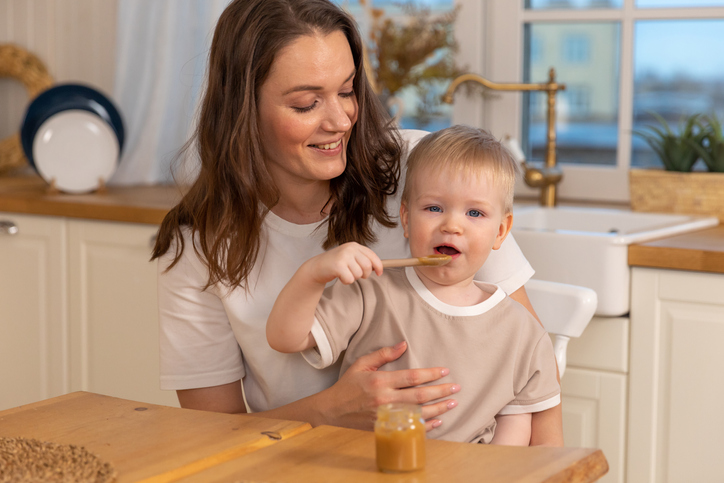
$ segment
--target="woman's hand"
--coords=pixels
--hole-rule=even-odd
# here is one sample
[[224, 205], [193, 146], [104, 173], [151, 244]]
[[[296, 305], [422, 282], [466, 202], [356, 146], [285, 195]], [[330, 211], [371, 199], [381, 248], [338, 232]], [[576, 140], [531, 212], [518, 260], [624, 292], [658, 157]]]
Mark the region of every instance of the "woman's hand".
[[429, 404], [425, 404], [452, 395], [460, 390], [460, 386], [450, 383], [421, 387], [416, 387], [421, 384], [437, 380], [448, 375], [449, 370], [443, 367], [392, 371], [378, 371], [383, 365], [399, 358], [407, 348], [406, 342], [402, 342], [392, 347], [386, 347], [359, 358], [332, 387], [318, 394], [320, 418], [326, 424], [369, 430], [373, 428], [376, 417], [376, 410], [379, 405], [394, 402], [422, 404], [423, 417], [428, 431], [442, 424], [436, 417], [457, 406], [457, 401], [452, 398]]

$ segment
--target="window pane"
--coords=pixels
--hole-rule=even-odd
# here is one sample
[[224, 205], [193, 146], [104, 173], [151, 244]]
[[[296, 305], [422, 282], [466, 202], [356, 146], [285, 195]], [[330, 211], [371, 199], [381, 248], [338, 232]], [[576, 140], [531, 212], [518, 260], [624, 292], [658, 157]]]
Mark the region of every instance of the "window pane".
[[[524, 82], [529, 83], [547, 82], [549, 68], [555, 68], [557, 81], [566, 84], [566, 90], [558, 92], [556, 103], [557, 158], [559, 162], [586, 164], [615, 165], [618, 136], [618, 86], [619, 82], [620, 28], [617, 22], [600, 23], [537, 23], [527, 24], [525, 30], [525, 51]], [[529, 160], [542, 160], [545, 152], [546, 135], [547, 95], [539, 91], [525, 96], [523, 118], [523, 147]]]
[[636, 7], [641, 8], [651, 8], [674, 7], [694, 7], [717, 6], [724, 6], [724, 0], [636, 0]]
[[[657, 124], [649, 112], [655, 112], [664, 117], [675, 131], [682, 116], [698, 113], [717, 113], [720, 119], [724, 119], [724, 64], [718, 54], [724, 50], [724, 20], [637, 21], [635, 29], [634, 64], [634, 129], [640, 129], [649, 124]], [[661, 166], [660, 162], [648, 145], [638, 136], [632, 136], [632, 166]]]
[[547, 9], [597, 9], [620, 8], [622, 7], [623, 0], [525, 0], [525, 7], [528, 9], [538, 9], [542, 10]]
[[[435, 131], [451, 125], [452, 105], [440, 103], [440, 99], [451, 79], [445, 79], [438, 81], [425, 81], [419, 86], [409, 85], [395, 92], [391, 99], [383, 91], [380, 96], [388, 106], [388, 110], [395, 116], [401, 108], [400, 127]], [[384, 17], [390, 19], [397, 24], [402, 25], [409, 21], [410, 13], [410, 6], [429, 11], [432, 16], [448, 13], [454, 9], [454, 0], [416, 0], [401, 2], [397, 0], [368, 0], [362, 3], [358, 0], [335, 0], [335, 2], [350, 12], [356, 19], [365, 40], [370, 38], [369, 32], [373, 24], [370, 7], [384, 11]], [[447, 49], [439, 49], [427, 57], [426, 64], [430, 65], [438, 62], [444, 58], [451, 58], [454, 54]], [[371, 64], [376, 65], [373, 45], [371, 49]]]

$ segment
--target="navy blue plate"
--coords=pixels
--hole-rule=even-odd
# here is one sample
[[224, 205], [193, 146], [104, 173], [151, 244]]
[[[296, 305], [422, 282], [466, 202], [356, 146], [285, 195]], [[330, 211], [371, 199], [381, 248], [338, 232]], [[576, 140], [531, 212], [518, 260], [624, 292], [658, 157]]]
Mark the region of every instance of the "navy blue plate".
[[36, 168], [33, 156], [33, 143], [35, 135], [42, 124], [52, 116], [62, 111], [74, 109], [87, 111], [97, 115], [110, 125], [118, 138], [119, 151], [122, 150], [125, 133], [122, 119], [118, 110], [109, 98], [97, 90], [88, 86], [79, 84], [61, 84], [52, 87], [42, 93], [31, 102], [27, 109], [21, 130], [21, 142], [24, 152], [32, 167]]

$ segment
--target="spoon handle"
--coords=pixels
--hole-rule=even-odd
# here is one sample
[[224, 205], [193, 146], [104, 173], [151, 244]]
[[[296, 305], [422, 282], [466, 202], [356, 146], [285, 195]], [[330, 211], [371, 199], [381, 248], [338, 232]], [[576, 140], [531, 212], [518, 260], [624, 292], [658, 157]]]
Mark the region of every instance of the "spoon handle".
[[424, 264], [419, 258], [406, 258], [404, 259], [387, 259], [382, 261], [383, 268], [403, 267], [412, 266], [420, 266]]

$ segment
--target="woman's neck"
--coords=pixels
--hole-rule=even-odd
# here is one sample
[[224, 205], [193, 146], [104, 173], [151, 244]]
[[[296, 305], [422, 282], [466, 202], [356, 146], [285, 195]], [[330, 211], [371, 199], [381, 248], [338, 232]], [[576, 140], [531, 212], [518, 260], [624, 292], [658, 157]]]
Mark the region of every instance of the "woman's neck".
[[314, 182], [316, 183], [302, 184], [295, 183], [279, 186], [280, 196], [279, 201], [270, 209], [274, 214], [291, 223], [298, 224], [309, 224], [319, 222], [328, 216], [330, 206], [327, 204], [329, 200], [329, 182]]

